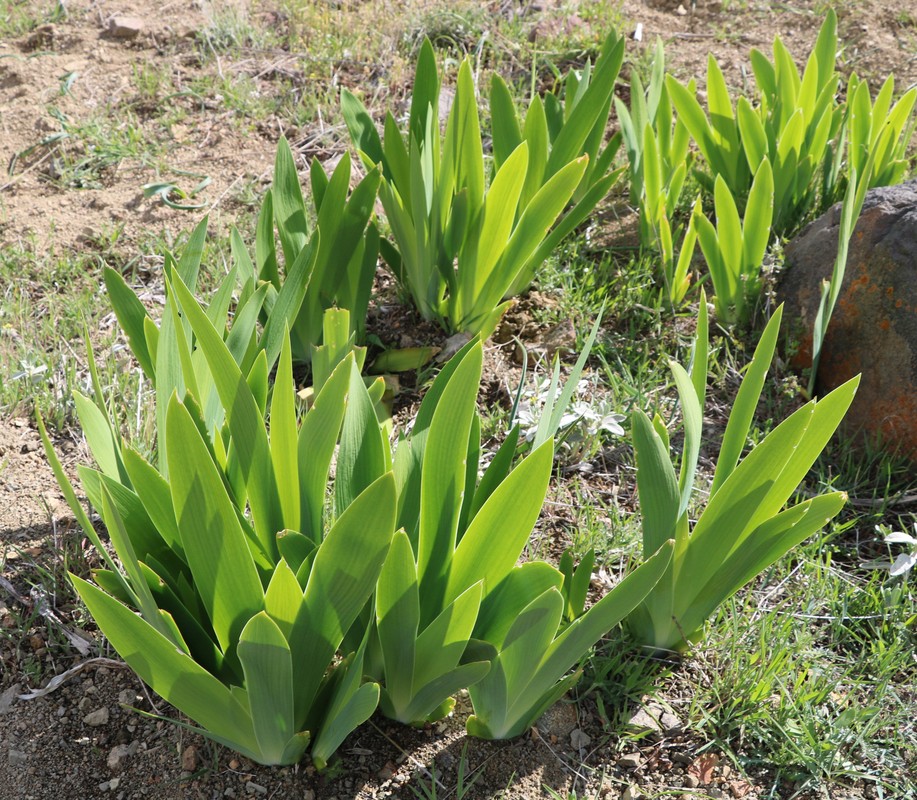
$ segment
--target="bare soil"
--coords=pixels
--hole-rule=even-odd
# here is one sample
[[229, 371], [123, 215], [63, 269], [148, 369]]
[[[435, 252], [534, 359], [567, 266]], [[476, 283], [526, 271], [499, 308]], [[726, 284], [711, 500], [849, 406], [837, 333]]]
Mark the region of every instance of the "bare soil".
[[[541, 797], [545, 786], [583, 796], [618, 798], [631, 785], [688, 797], [788, 796], [793, 787], [773, 787], [767, 772], [741, 776], [711, 750], [699, 757], [701, 742], [681, 731], [677, 719], [659, 732], [634, 738], [622, 724], [601, 719], [594, 701], [558, 705], [532, 735], [504, 744], [464, 739], [462, 699], [454, 717], [424, 730], [409, 730], [376, 718], [346, 741], [336, 773], [321, 777], [305, 764], [280, 770], [258, 767], [171, 724], [139, 713], [174, 715], [107, 651], [59, 581], [63, 563], [84, 571], [95, 561], [71, 520], [29, 419], [0, 419], [0, 670], [0, 800], [262, 797], [287, 798], [458, 797], [458, 764], [479, 777], [466, 797]], [[299, 156], [332, 157], [346, 148], [346, 140], [323, 120], [300, 130], [279, 118], [244, 119], [224, 108], [219, 97], [196, 97], [187, 89], [200, 74], [244, 72], [269, 92], [275, 64], [295, 75], [297, 56], [283, 51], [246, 53], [243, 58], [203, 61], [194, 39], [209, 23], [210, 4], [185, 0], [71, 0], [66, 17], [18, 39], [0, 40], [0, 158], [11, 171], [0, 175], [0, 245], [24, 244], [29, 248], [77, 249], [115, 230], [125, 247], [159, 231], [171, 238], [195, 222], [199, 213], [169, 209], [157, 198], [143, 198], [142, 185], [166, 179], [193, 186], [185, 173], [206, 174], [212, 181], [199, 197], [216, 226], [228, 225], [240, 209], [244, 190], [261, 191], [269, 178], [277, 137], [285, 130], [298, 145]], [[742, 85], [749, 47], [766, 49], [777, 32], [798, 57], [807, 52], [822, 21], [812, 1], [774, 7], [767, 3], [645, 2], [625, 0], [621, 5], [630, 59], [663, 36], [672, 71], [703, 80], [708, 53], [715, 55], [733, 85]], [[917, 25], [911, 0], [861, 0], [838, 8], [845, 67], [878, 82], [894, 69], [901, 89], [917, 82]], [[156, 142], [157, 159], [123, 156], [98, 167], [84, 187], [62, 183], [62, 168], [92, 156], [76, 136], [39, 144], [64, 129], [52, 106], [76, 129], [109, 105], [124, 108], [124, 127], [132, 126], [144, 142]], [[489, 2], [488, 14], [524, 13], [536, 37], [553, 26], [590, 26], [575, 13], [577, 3]], [[137, 94], [131, 76], [142, 67], [171, 70], [179, 92], [157, 102], [182, 106], [181, 121], [164, 128], [159, 109]], [[109, 28], [114, 15], [136, 16], [143, 24], [136, 38], [117, 38]], [[18, 699], [74, 666], [80, 670], [41, 697]], [[79, 442], [58, 443], [68, 470], [84, 457]], [[359, 70], [340, 69], [343, 85], [359, 79]], [[596, 470], [596, 491], [612, 490], [601, 470]], [[68, 92], [62, 95], [62, 79], [77, 72]], [[93, 652], [81, 653], [77, 641], [92, 642]], [[438, 794], [423, 795], [423, 787], [436, 784]], [[250, 13], [269, 14], [263, 2]], [[636, 708], [618, 714], [626, 721]]]

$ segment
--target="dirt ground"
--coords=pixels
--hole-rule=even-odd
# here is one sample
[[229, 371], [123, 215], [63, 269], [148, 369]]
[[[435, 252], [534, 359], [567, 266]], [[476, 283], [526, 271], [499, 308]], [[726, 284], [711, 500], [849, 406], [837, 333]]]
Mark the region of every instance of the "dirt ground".
[[[55, 602], [54, 585], [29, 578], [56, 559], [91, 559], [84, 549], [28, 419], [0, 418], [0, 565], [0, 626], [11, 627], [22, 614], [53, 616], [41, 629], [58, 632], [59, 641], [35, 636], [13, 655], [7, 637], [0, 644], [0, 800], [262, 797], [284, 798], [459, 797], [457, 767], [462, 762], [479, 777], [465, 797], [517, 797], [544, 797], [543, 785], [592, 797], [637, 797], [640, 791], [669, 791], [668, 796], [737, 798], [789, 793], [792, 787], [771, 787], [767, 773], [740, 779], [713, 751], [698, 755], [699, 745], [670, 717], [637, 738], [605, 728], [590, 703], [557, 706], [538, 732], [507, 744], [465, 741], [460, 711], [441, 725], [414, 732], [377, 718], [346, 740], [338, 773], [320, 777], [308, 766], [266, 770], [175, 726], [136, 712], [169, 715], [169, 710], [106, 652], [100, 660], [81, 643], [93, 639], [91, 622]], [[254, 50], [240, 59], [202, 62], [193, 41], [207, 27], [211, 4], [187, 1], [75, 0], [66, 4], [67, 16], [20, 38], [0, 42], [0, 246], [78, 249], [115, 230], [123, 248], [158, 230], [167, 239], [190, 227], [205, 210], [218, 229], [232, 221], [248, 192], [261, 193], [269, 179], [277, 137], [286, 131], [303, 160], [318, 152], [327, 159], [347, 148], [343, 132], [326, 119], [295, 128], [279, 117], [240, 120], [215, 97], [199, 97], [185, 90], [201, 72], [242, 72], [268, 85], [282, 63], [284, 74], [297, 75], [295, 54]], [[662, 36], [673, 72], [703, 77], [708, 52], [716, 55], [732, 84], [741, 85], [749, 47], [767, 49], [778, 32], [796, 56], [807, 52], [822, 20], [811, 2], [790, 5], [746, 2], [625, 2], [621, 4], [630, 58]], [[917, 83], [917, 14], [910, 0], [861, 0], [838, 5], [845, 68], [878, 81], [894, 69], [900, 89]], [[86, 177], [72, 167], [86, 156], [75, 130], [101, 108], [121, 104], [130, 114], [131, 135], [157, 142], [158, 159], [117, 158]], [[183, 106], [182, 121], [163, 130], [157, 112], [136, 95], [131, 79], [135, 69], [170, 65], [180, 92], [160, 102]], [[161, 179], [196, 185], [188, 173], [210, 177], [210, 184], [194, 200], [207, 208], [192, 212], [170, 209], [157, 198], [144, 198], [141, 186]], [[574, 3], [491, 2], [491, 12], [530, 14], [532, 27], [576, 24]], [[33, 700], [18, 699], [34, 688], [27, 665], [45, 676], [80, 668], [60, 686]], [[140, 20], [137, 36], [121, 38], [111, 30], [112, 19], [124, 15]], [[62, 442], [68, 469], [78, 461], [80, 443]], [[70, 168], [85, 185], [60, 185], [62, 168]], [[341, 68], [342, 86], [356, 72]], [[78, 75], [64, 93], [61, 87], [74, 72]], [[263, 2], [251, 14], [270, 14]], [[46, 143], [63, 130], [67, 137]]]

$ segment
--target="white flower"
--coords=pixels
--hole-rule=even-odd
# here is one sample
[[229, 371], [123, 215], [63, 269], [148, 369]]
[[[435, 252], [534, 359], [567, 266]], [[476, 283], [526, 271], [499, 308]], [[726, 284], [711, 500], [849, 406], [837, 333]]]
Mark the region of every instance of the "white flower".
[[[917, 565], [917, 539], [903, 532], [893, 532], [884, 538], [885, 544], [906, 544], [911, 547], [911, 551], [899, 554], [895, 561], [891, 566], [889, 576], [896, 576], [904, 574]], [[915, 533], [917, 533], [917, 522], [914, 526]]]
[[[570, 403], [560, 420], [558, 428], [558, 437], [561, 442], [559, 456], [568, 463], [577, 463], [590, 455], [596, 448], [603, 435], [621, 436], [625, 433], [621, 424], [627, 417], [613, 411], [608, 401], [595, 397], [594, 386], [588, 379], [582, 379], [577, 385], [575, 398]], [[515, 419], [520, 425], [522, 438], [526, 441], [534, 441], [550, 385], [550, 380], [543, 380], [534, 387], [523, 390]]]
[[[885, 544], [902, 544], [910, 546], [910, 551], [899, 554], [893, 563], [882, 561], [869, 562], [869, 565], [889, 570], [889, 576], [895, 577], [905, 574], [917, 565], [917, 538], [902, 532], [892, 532], [884, 537]], [[913, 527], [917, 535], [917, 522]], [[876, 530], [881, 534], [882, 529], [877, 526]]]

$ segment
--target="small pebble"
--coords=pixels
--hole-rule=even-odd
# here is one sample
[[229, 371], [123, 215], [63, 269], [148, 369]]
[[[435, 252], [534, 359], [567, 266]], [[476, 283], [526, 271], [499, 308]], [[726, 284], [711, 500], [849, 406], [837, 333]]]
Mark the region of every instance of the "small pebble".
[[182, 763], [182, 769], [190, 773], [194, 773], [197, 768], [197, 753], [195, 745], [189, 745], [183, 752], [181, 761]]
[[83, 723], [92, 727], [98, 727], [106, 725], [109, 721], [109, 708], [103, 706], [103, 707], [88, 713], [83, 718]]
[[630, 753], [622, 756], [616, 761], [617, 765], [625, 769], [636, 769], [642, 764], [642, 758], [639, 753]]
[[251, 794], [257, 794], [266, 795], [268, 791], [266, 787], [251, 781], [246, 784], [246, 790]]
[[123, 769], [125, 760], [136, 751], [137, 747], [136, 743], [131, 745], [121, 744], [114, 746], [107, 757], [107, 764], [110, 770], [117, 773]]
[[571, 732], [570, 737], [571, 745], [576, 749], [582, 749], [589, 745], [592, 741], [590, 736], [580, 729], [576, 729]]

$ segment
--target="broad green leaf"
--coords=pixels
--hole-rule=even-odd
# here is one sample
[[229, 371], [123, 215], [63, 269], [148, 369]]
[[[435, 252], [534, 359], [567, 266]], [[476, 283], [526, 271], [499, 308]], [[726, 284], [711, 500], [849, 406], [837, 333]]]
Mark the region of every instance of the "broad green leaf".
[[254, 732], [263, 759], [272, 763], [282, 763], [288, 740], [296, 733], [293, 712], [293, 666], [289, 646], [281, 631], [266, 613], [261, 612], [250, 619], [242, 631], [238, 647], [238, 652], [244, 673]]
[[147, 622], [164, 636], [174, 640], [168, 627], [163, 622], [140, 568], [130, 536], [125, 528], [123, 520], [104, 482], [101, 488], [101, 501], [100, 510], [115, 549], [136, 593], [142, 615]]
[[482, 596], [482, 583], [478, 582], [461, 594], [449, 605], [417, 636], [416, 645], [417, 660], [413, 674], [413, 685], [416, 692], [457, 666], [465, 650], [475, 625]]
[[308, 242], [309, 229], [299, 178], [289, 144], [285, 137], [281, 136], [276, 152], [272, 190], [272, 200], [274, 215], [288, 271]]
[[362, 683], [364, 670], [364, 655], [367, 643], [372, 632], [368, 629], [359, 648], [353, 655], [336, 669], [344, 672], [336, 684], [322, 724], [314, 741], [310, 755], [313, 762], [319, 770], [324, 769], [331, 756], [351, 732], [371, 717], [379, 702], [380, 690], [378, 683]]
[[545, 171], [550, 147], [548, 130], [544, 106], [540, 96], [535, 95], [530, 103], [526, 116], [522, 136], [528, 147], [529, 155], [529, 164], [520, 205], [525, 209], [531, 200], [543, 185], [545, 178]]
[[847, 497], [842, 493], [831, 493], [814, 498], [776, 515], [755, 529], [742, 544], [726, 557], [718, 567], [716, 574], [702, 587], [695, 587], [696, 594], [685, 606], [681, 621], [686, 634], [694, 633], [718, 606], [793, 548], [828, 523], [844, 506]]
[[[652, 126], [648, 122], [642, 131], [643, 141], [643, 178], [645, 190], [645, 198], [644, 202], [647, 207], [654, 207], [663, 192], [662, 166]], [[655, 224], [655, 219], [651, 220]]]
[[523, 141], [515, 106], [512, 96], [505, 82], [496, 71], [491, 80], [490, 102], [491, 126], [494, 154], [494, 169], [499, 170], [502, 165]]
[[531, 280], [530, 272], [541, 263], [535, 255], [537, 247], [544, 242], [547, 231], [557, 220], [583, 176], [587, 161], [584, 157], [566, 165], [550, 178], [538, 191], [526, 207], [506, 244], [497, 268], [475, 298], [475, 307], [478, 312], [493, 308], [498, 301], [513, 291], [519, 280]]
[[341, 107], [342, 115], [350, 133], [351, 138], [358, 150], [366, 154], [374, 165], [383, 162], [383, 153], [382, 142], [372, 120], [361, 101], [346, 88], [341, 91]]
[[759, 274], [770, 237], [771, 224], [774, 206], [774, 189], [772, 173], [769, 161], [765, 158], [758, 169], [750, 191], [746, 207], [742, 247], [742, 260], [749, 275]]
[[527, 288], [533, 277], [536, 269], [541, 265], [562, 240], [586, 219], [596, 206], [608, 193], [626, 169], [621, 167], [595, 183], [571, 209], [563, 214], [538, 247], [519, 272], [508, 293], [517, 294]]
[[273, 194], [272, 189], [268, 189], [264, 196], [256, 225], [255, 257], [258, 279], [271, 283], [276, 289], [280, 289], [280, 280], [277, 261], [276, 247], [274, 239], [274, 225]]
[[144, 321], [149, 318], [148, 312], [136, 295], [127, 285], [121, 274], [106, 266], [103, 271], [103, 278], [114, 311], [120, 325], [128, 339], [131, 350], [149, 380], [155, 380], [155, 363], [149, 351], [144, 330]]
[[311, 705], [327, 668], [345, 635], [373, 592], [393, 537], [396, 508], [395, 484], [391, 473], [386, 473], [356, 498], [338, 518], [319, 547], [316, 553], [304, 595], [304, 602], [289, 638], [293, 660], [297, 664], [296, 699], [296, 719], [302, 719]]
[[749, 102], [745, 97], [739, 97], [737, 103], [737, 121], [741, 137], [741, 142], [749, 167], [753, 172], [757, 170], [759, 165], [768, 153], [768, 146], [767, 135], [761, 120]]
[[606, 40], [602, 54], [597, 61], [588, 88], [569, 116], [560, 132], [553, 141], [545, 175], [549, 177], [556, 173], [560, 168], [582, 155], [585, 140], [601, 118], [603, 112], [607, 118], [615, 83], [623, 60], [624, 50], [624, 40], [612, 32]]
[[501, 647], [508, 631], [518, 615], [525, 607], [543, 593], [552, 588], [561, 589], [563, 576], [555, 567], [543, 561], [532, 561], [513, 567], [503, 580], [483, 599], [474, 631], [475, 638], [485, 640], [497, 647]]
[[270, 447], [262, 415], [244, 377], [223, 342], [187, 288], [178, 280], [174, 288], [184, 313], [188, 318], [213, 374], [217, 390], [227, 413], [227, 419], [247, 491], [254, 525], [264, 551], [276, 559], [275, 533], [284, 528], [275, 478], [271, 464]]
[[680, 495], [676, 518], [681, 518], [687, 511], [690, 503], [702, 438], [703, 418], [703, 409], [691, 379], [682, 366], [671, 361], [670, 366], [678, 391], [684, 423], [684, 445], [678, 481], [678, 488]]
[[742, 262], [742, 229], [735, 201], [727, 185], [719, 174], [716, 179], [714, 192], [715, 196], [716, 222], [718, 246], [727, 269], [737, 274], [740, 273]]
[[347, 394], [350, 386], [353, 367], [353, 355], [348, 355], [335, 369], [320, 391], [311, 408], [303, 420], [299, 435], [298, 448], [299, 494], [301, 506], [301, 518], [298, 529], [316, 544], [322, 539], [322, 518], [329, 473], [332, 459], [345, 412]]
[[632, 432], [637, 462], [637, 479], [642, 519], [643, 541], [643, 553], [655, 553], [666, 540], [674, 538], [675, 525], [679, 516], [680, 498], [678, 483], [668, 450], [645, 413], [638, 409], [632, 414]]
[[172, 494], [176, 517], [184, 550], [202, 600], [209, 615], [216, 635], [224, 652], [235, 646], [246, 621], [263, 608], [264, 594], [246, 538], [220, 476], [194, 422], [185, 407], [173, 396], [167, 415], [167, 440], [175, 449], [169, 455]]
[[476, 582], [483, 579], [485, 596], [495, 589], [509, 573], [519, 557], [538, 517], [547, 489], [554, 454], [552, 441], [548, 441], [535, 450], [518, 465], [492, 494], [472, 521], [455, 551], [445, 593], [445, 602], [450, 602]]
[[469, 515], [470, 522], [493, 492], [508, 475], [514, 459], [520, 433], [520, 427], [515, 425], [497, 451], [481, 478], [475, 491], [473, 501]]
[[286, 276], [261, 336], [260, 345], [267, 355], [269, 367], [273, 365], [279, 355], [284, 339], [289, 337], [288, 329], [292, 327], [302, 305], [310, 284], [311, 276], [320, 242], [320, 235], [317, 230], [310, 242], [297, 252], [295, 260], [287, 264]]
[[128, 533], [134, 560], [148, 561], [152, 556], [168, 565], [170, 575], [177, 575], [187, 569], [181, 554], [180, 544], [177, 552], [172, 551], [161, 536], [136, 493], [126, 487], [119, 481], [87, 467], [80, 465], [77, 470], [84, 490], [92, 505], [101, 512], [105, 501], [104, 494], [108, 495], [108, 502], [118, 514], [118, 519]]
[[[456, 185], [460, 188], [467, 187], [472, 208], [480, 208], [484, 197], [484, 180], [483, 153], [475, 92], [470, 60], [465, 59], [459, 69], [455, 96], [449, 122], [453, 137], [453, 147], [457, 160], [455, 165]], [[450, 134], [447, 128], [447, 141]]]
[[521, 698], [527, 697], [529, 704], [537, 698], [529, 693], [530, 684], [535, 678], [541, 662], [540, 654], [546, 653], [558, 629], [564, 606], [563, 598], [558, 590], [550, 589], [538, 597], [522, 610], [510, 628], [502, 646], [487, 676], [469, 689], [475, 713], [469, 720], [476, 719], [487, 724], [496, 739], [513, 735], [513, 719], [510, 715], [510, 707]]
[[694, 94], [669, 75], [666, 79], [666, 87], [673, 105], [676, 109], [679, 117], [705, 157], [710, 163], [715, 173], [728, 173], [725, 161], [720, 155], [713, 138], [712, 132], [705, 114]]
[[438, 113], [440, 86], [439, 72], [433, 47], [429, 39], [425, 38], [422, 44], [418, 55], [409, 116], [409, 136], [415, 140], [423, 140], [429, 115]]
[[416, 643], [420, 619], [420, 609], [416, 566], [410, 541], [404, 531], [396, 533], [382, 569], [376, 589], [375, 608], [377, 630], [383, 658], [386, 679], [384, 692], [388, 705], [394, 710], [405, 708], [410, 704], [414, 683], [414, 674], [416, 659]]
[[387, 441], [383, 430], [379, 425], [374, 407], [363, 380], [355, 364], [351, 363], [347, 405], [342, 427], [335, 476], [335, 513], [339, 515], [370, 485], [391, 467]]
[[81, 426], [93, 457], [103, 473], [115, 479], [126, 479], [122, 472], [118, 447], [109, 421], [97, 405], [79, 392], [74, 391], [73, 396]]
[[[497, 173], [484, 200], [480, 232], [470, 261], [459, 260], [459, 269], [464, 270], [460, 290], [466, 294], [462, 299], [465, 304], [472, 304], [488, 279], [507, 245], [524, 181], [528, 163], [528, 146], [523, 142], [511, 155]], [[507, 286], [511, 281], [512, 275], [506, 278]]]
[[[418, 575], [420, 581], [422, 624], [428, 623], [443, 603], [453, 600], [454, 596], [444, 600], [452, 555], [456, 548], [456, 536], [466, 483], [466, 459], [473, 416], [476, 412], [475, 401], [480, 380], [483, 354], [481, 346], [477, 343], [456, 366], [454, 373], [444, 387], [432, 417], [425, 443], [421, 473], [419, 532], [417, 555]], [[474, 526], [473, 523], [462, 540], [463, 545]]]
[[183, 550], [172, 503], [171, 491], [168, 482], [163, 479], [159, 472], [132, 448], [126, 447], [122, 452], [125, 468], [140, 500], [159, 534], [171, 550], [182, 558]]
[[303, 601], [303, 592], [292, 568], [285, 559], [281, 559], [276, 566], [265, 593], [264, 608], [266, 613], [277, 626], [285, 639], [289, 637]]
[[283, 514], [284, 527], [293, 528], [298, 526], [300, 519], [300, 506], [298, 458], [298, 434], [296, 421], [295, 390], [293, 379], [291, 353], [289, 340], [285, 338], [281, 353], [273, 389], [270, 418], [270, 439], [271, 457]]
[[711, 499], [733, 471], [745, 446], [751, 424], [770, 364], [772, 360], [781, 323], [783, 306], [781, 305], [775, 311], [760, 338], [749, 366], [735, 399], [723, 437], [710, 494]]

